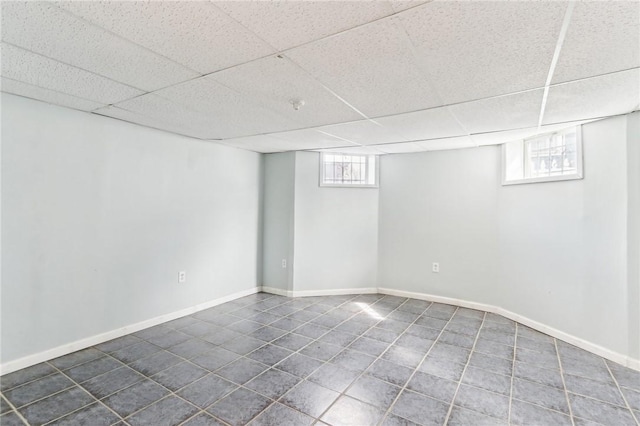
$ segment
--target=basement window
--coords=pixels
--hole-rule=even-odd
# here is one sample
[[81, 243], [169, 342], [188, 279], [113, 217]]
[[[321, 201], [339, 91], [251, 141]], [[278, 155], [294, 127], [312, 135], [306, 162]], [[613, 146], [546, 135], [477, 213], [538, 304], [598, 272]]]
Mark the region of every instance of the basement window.
[[362, 155], [335, 153], [326, 153], [322, 152], [320, 158], [320, 186], [327, 187], [378, 187], [378, 159], [376, 155]]
[[581, 127], [577, 126], [557, 132], [540, 135], [527, 139], [503, 144], [502, 156], [503, 160], [503, 170], [502, 181], [503, 185], [583, 179], [583, 165], [581, 131]]

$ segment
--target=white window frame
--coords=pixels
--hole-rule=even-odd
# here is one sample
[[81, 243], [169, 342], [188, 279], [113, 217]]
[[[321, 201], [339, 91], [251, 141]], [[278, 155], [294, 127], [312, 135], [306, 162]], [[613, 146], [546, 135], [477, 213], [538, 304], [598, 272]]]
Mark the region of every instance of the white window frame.
[[576, 172], [571, 174], [540, 177], [535, 177], [513, 180], [506, 180], [507, 162], [507, 143], [502, 145], [502, 162], [501, 166], [502, 184], [503, 186], [523, 184], [562, 181], [584, 179], [583, 166], [582, 126], [576, 126], [571, 128], [539, 135], [521, 140], [523, 147], [523, 167], [525, 171], [529, 167], [527, 162], [526, 153], [526, 145], [527, 141], [538, 139], [542, 136], [551, 136], [555, 134], [576, 132]]
[[[333, 152], [321, 152], [319, 162], [319, 186], [322, 187], [345, 188], [379, 188], [379, 155], [361, 154], [356, 154]], [[365, 157], [365, 170], [366, 174], [365, 178], [365, 182], [370, 181], [371, 173], [373, 173], [373, 183], [353, 184], [355, 183], [325, 183], [325, 155], [344, 155], [358, 157]], [[374, 163], [374, 169], [372, 172], [370, 165], [372, 159]]]

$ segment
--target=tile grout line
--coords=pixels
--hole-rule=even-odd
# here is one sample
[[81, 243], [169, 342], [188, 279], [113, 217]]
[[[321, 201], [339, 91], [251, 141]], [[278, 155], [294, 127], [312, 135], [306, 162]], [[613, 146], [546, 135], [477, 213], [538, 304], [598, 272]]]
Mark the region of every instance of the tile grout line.
[[[451, 320], [455, 315], [458, 311], [460, 307], [456, 307], [451, 316], [437, 336], [428, 350], [418, 363], [409, 377], [401, 388], [400, 392], [398, 394], [394, 399], [382, 418], [377, 424], [382, 425], [383, 421], [391, 414], [394, 407], [396, 403], [402, 394], [406, 389], [408, 385], [418, 371], [420, 367], [424, 362], [427, 357], [444, 332], [446, 328], [450, 323]], [[433, 301], [431, 304], [425, 311], [429, 309], [433, 305]]]
[[518, 322], [515, 322], [515, 329], [514, 342], [513, 353], [512, 368], [510, 384], [509, 399], [508, 415], [507, 420], [508, 424], [511, 424], [512, 409], [513, 395], [513, 389], [515, 373], [515, 366], [517, 354], [518, 333], [519, 327]]
[[[449, 409], [445, 418], [444, 424], [447, 424], [453, 410], [456, 398], [459, 390], [462, 385], [462, 381], [469, 365], [477, 342], [479, 338], [481, 332], [484, 326], [487, 313], [485, 311], [482, 321], [481, 325], [476, 334], [472, 348], [470, 350], [469, 357], [466, 362], [462, 372], [455, 391], [451, 401]], [[484, 412], [480, 414], [485, 414]]]
[[619, 391], [622, 398], [625, 403], [626, 407], [630, 412], [632, 417], [636, 422], [636, 423], [640, 425], [640, 420], [634, 411], [631, 407], [625, 395], [622, 391], [618, 381], [614, 375], [606, 360], [602, 359], [609, 373], [613, 379], [617, 389]]
[[7, 413], [3, 413], [2, 416], [3, 416], [9, 413], [14, 412], [25, 425], [29, 425], [29, 424], [22, 414], [22, 413], [19, 412], [17, 407], [7, 398], [3, 395], [2, 399], [3, 398], [11, 408], [13, 410], [8, 411]]
[[566, 401], [568, 406], [570, 419], [573, 426], [575, 426], [575, 422], [573, 413], [564, 377], [564, 370], [563, 368], [559, 348], [558, 350], [557, 339], [553, 338], [554, 345], [556, 350], [556, 354], [559, 365], [560, 377], [561, 378], [564, 392]]
[[[398, 340], [405, 334], [407, 329], [417, 321], [420, 316], [430, 308], [433, 304], [433, 302], [429, 302], [429, 304], [416, 319], [407, 326], [404, 331], [399, 334], [393, 341], [387, 344], [387, 348], [370, 363], [346, 388], [341, 392], [339, 392], [339, 396], [317, 417], [318, 420], [329, 411], [335, 404], [341, 396], [350, 396], [346, 395], [347, 391], [354, 385], [357, 380], [359, 380], [374, 363], [383, 358], [382, 357], [395, 343]], [[405, 301], [399, 305], [383, 318], [387, 318], [391, 313], [395, 312], [410, 299], [405, 297]], [[361, 337], [365, 333], [376, 326], [374, 325], [369, 327], [365, 332], [361, 333]], [[381, 417], [380, 421], [384, 420], [386, 413]], [[381, 319], [375, 324], [378, 324], [385, 319]], [[339, 354], [334, 355], [327, 363], [332, 359]], [[371, 305], [375, 305], [377, 301]], [[379, 300], [384, 300], [384, 297], [381, 299]], [[432, 347], [435, 342], [432, 343]], [[398, 395], [399, 396], [401, 392], [399, 392]], [[372, 405], [367, 403], [365, 403], [365, 404]], [[393, 385], [397, 387], [397, 385]]]

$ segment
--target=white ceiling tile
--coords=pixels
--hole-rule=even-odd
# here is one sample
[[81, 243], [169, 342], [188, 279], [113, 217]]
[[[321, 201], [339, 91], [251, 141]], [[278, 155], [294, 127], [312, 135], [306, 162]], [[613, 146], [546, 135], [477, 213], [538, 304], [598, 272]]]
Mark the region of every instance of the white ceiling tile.
[[425, 151], [424, 147], [414, 142], [407, 142], [403, 143], [398, 143], [381, 145], [373, 147], [385, 153], [391, 154], [406, 153], [420, 152]]
[[507, 130], [537, 126], [544, 89], [539, 89], [531, 91], [510, 95], [459, 104], [449, 107], [451, 112], [469, 133], [479, 133], [502, 130]]
[[2, 2], [2, 37], [4, 41], [73, 66], [78, 67], [146, 91], [153, 90], [193, 78], [199, 74], [148, 50], [125, 40], [74, 16], [48, 2]]
[[354, 144], [344, 140], [318, 131], [313, 129], [303, 129], [288, 132], [272, 133], [270, 136], [290, 143], [288, 150], [303, 150], [353, 146]]
[[558, 61], [555, 70], [552, 83], [563, 82], [631, 68], [640, 66], [640, 1], [590, 1], [588, 2], [576, 2]]
[[424, 71], [446, 104], [472, 100], [544, 86], [566, 8], [566, 2], [492, 1], [446, 1], [435, 2], [401, 13], [399, 17], [414, 44], [416, 55]]
[[[211, 75], [211, 79], [243, 95], [248, 99], [267, 108], [301, 125], [297, 127], [308, 127], [360, 119], [361, 115], [354, 111], [301, 69], [285, 57], [270, 56], [262, 59], [219, 72]], [[289, 100], [293, 99], [302, 99], [305, 103], [299, 110], [295, 110]]]
[[234, 147], [262, 153], [270, 153], [281, 152], [289, 150], [291, 146], [291, 142], [281, 140], [268, 135], [257, 135], [253, 136], [227, 139], [220, 142], [223, 144]]
[[160, 116], [148, 116], [139, 112], [123, 109], [116, 106], [108, 106], [94, 111], [95, 114], [101, 115], [125, 121], [143, 126], [162, 130], [196, 138], [206, 139], [206, 131], [199, 129], [192, 125], [189, 127], [186, 125], [179, 123], [179, 120], [167, 120]]
[[105, 104], [110, 104], [142, 94], [142, 91], [98, 75], [54, 60], [2, 42], [2, 76], [35, 86], [56, 91], [77, 97]]
[[305, 69], [352, 105], [369, 117], [375, 117], [428, 108], [442, 104], [440, 100], [423, 76], [412, 56], [409, 42], [403, 29], [392, 19], [385, 19], [323, 40], [293, 49], [285, 54]]
[[319, 150], [325, 152], [330, 152], [347, 154], [374, 155], [381, 155], [385, 154], [385, 152], [374, 147], [363, 147], [356, 146], [352, 147], [346, 147], [329, 149], [325, 149]]
[[206, 116], [214, 133], [210, 138], [223, 139], [275, 132], [303, 127], [299, 123], [262, 106], [252, 98], [243, 95], [216, 82], [211, 75], [157, 91], [156, 94]]
[[248, 30], [225, 14], [209, 2], [199, 1], [70, 1], [60, 3], [65, 9], [121, 36], [161, 54], [201, 73], [208, 73], [270, 54], [276, 51]]
[[475, 142], [470, 138], [472, 137], [464, 136], [462, 137], [446, 138], [424, 141], [417, 142], [417, 144], [423, 147], [425, 151], [456, 149], [476, 147]]
[[238, 1], [215, 1], [215, 5], [280, 51], [331, 35], [380, 18], [395, 13], [390, 4], [380, 1], [258, 1], [252, 2]]
[[63, 106], [79, 110], [90, 111], [104, 106], [105, 104], [99, 103], [58, 92], [52, 90], [46, 89], [3, 77], [1, 80], [1, 86], [2, 92], [10, 93], [42, 101], [56, 105]]
[[395, 12], [400, 12], [405, 10], [411, 8], [427, 3], [434, 0], [388, 0]]
[[550, 125], [538, 127], [533, 127], [522, 129], [503, 131], [479, 134], [472, 135], [471, 138], [478, 146], [495, 145], [520, 140], [541, 134], [562, 130], [571, 127], [587, 123], [593, 120], [584, 120], [582, 121], [568, 122], [554, 125]]
[[375, 120], [386, 128], [402, 135], [408, 140], [417, 140], [466, 135], [465, 131], [456, 119], [446, 107], [443, 107], [379, 118]]
[[622, 114], [633, 111], [640, 101], [640, 70], [636, 69], [607, 75], [550, 87], [544, 115], [543, 124], [548, 124], [561, 122], [603, 117], [611, 115]]
[[368, 145], [395, 142], [400, 142], [405, 140], [405, 138], [386, 127], [369, 120], [361, 120], [347, 123], [321, 127], [317, 130], [363, 145]]

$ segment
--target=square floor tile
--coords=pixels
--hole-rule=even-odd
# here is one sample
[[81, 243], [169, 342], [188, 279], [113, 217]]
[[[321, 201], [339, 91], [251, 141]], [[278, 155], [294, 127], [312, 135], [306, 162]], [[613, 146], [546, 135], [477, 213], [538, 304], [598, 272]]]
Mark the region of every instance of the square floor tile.
[[195, 338], [173, 346], [166, 350], [185, 359], [190, 359], [207, 352], [212, 350], [216, 348], [216, 346], [208, 342], [203, 341], [199, 339]]
[[186, 422], [181, 425], [184, 426], [225, 426], [224, 424], [216, 419], [212, 416], [207, 413], [200, 413], [190, 419]]
[[342, 392], [360, 375], [360, 373], [330, 364], [325, 364], [306, 379], [308, 380], [335, 391]]
[[365, 402], [381, 409], [386, 410], [392, 403], [400, 392], [401, 388], [368, 375], [363, 375], [353, 383], [353, 385], [347, 390], [346, 394], [361, 401]]
[[99, 344], [94, 346], [94, 348], [100, 351], [107, 353], [111, 353], [126, 347], [142, 342], [142, 340], [133, 335], [127, 335]]
[[328, 389], [311, 382], [303, 381], [281, 398], [280, 402], [309, 415], [313, 417], [318, 417], [339, 397], [339, 393]]
[[567, 414], [569, 414], [569, 408], [566, 400], [566, 396], [564, 391], [556, 388], [547, 386], [521, 379], [515, 378], [513, 381], [512, 397], [527, 402]]
[[267, 365], [272, 366], [276, 364], [284, 359], [293, 353], [292, 351], [283, 348], [272, 344], [268, 344], [254, 351], [247, 355], [247, 358], [249, 358]]
[[515, 362], [514, 371], [514, 377], [522, 378], [524, 379], [560, 389], [564, 389], [563, 382], [559, 370], [551, 370], [538, 367], [531, 364], [519, 362]]
[[17, 371], [0, 377], [0, 387], [3, 392], [12, 388], [49, 375], [55, 373], [57, 370], [47, 363], [41, 363], [36, 365], [23, 369]]
[[597, 381], [573, 375], [565, 374], [564, 377], [566, 388], [570, 392], [597, 399], [606, 402], [621, 406], [625, 405], [624, 401], [616, 384]]
[[392, 409], [392, 413], [404, 418], [420, 424], [444, 424], [449, 408], [449, 404], [444, 403], [412, 391], [404, 390], [398, 398]]
[[162, 350], [151, 355], [133, 362], [128, 366], [148, 376], [153, 375], [170, 367], [184, 361], [183, 359], [169, 352]]
[[145, 379], [145, 377], [129, 367], [124, 366], [93, 378], [83, 383], [82, 387], [91, 393], [95, 397], [99, 399], [103, 398], [136, 383]]
[[171, 426], [176, 425], [187, 419], [199, 411], [197, 408], [181, 399], [174, 396], [170, 396], [158, 401], [133, 415], [126, 420], [132, 426], [145, 426], [149, 425], [160, 426]]
[[333, 358], [330, 362], [343, 368], [354, 371], [361, 372], [367, 369], [377, 358], [349, 349], [345, 349]]
[[511, 423], [517, 425], [557, 425], [559, 426], [564, 425], [568, 426], [572, 425], [571, 417], [558, 412], [546, 409], [542, 407], [524, 402], [514, 399], [511, 404]]
[[169, 394], [168, 390], [162, 386], [150, 380], [145, 380], [112, 395], [102, 401], [109, 407], [121, 416], [125, 417], [145, 407]]
[[382, 380], [403, 387], [413, 372], [413, 369], [408, 368], [382, 359], [379, 359], [366, 370], [366, 373]]
[[414, 368], [418, 366], [424, 357], [424, 353], [417, 352], [405, 347], [395, 346], [397, 345], [392, 345], [381, 357], [384, 359], [397, 364], [411, 368]]
[[255, 417], [272, 403], [272, 400], [246, 389], [240, 388], [225, 397], [210, 407], [207, 411], [211, 414], [234, 426], [244, 425]]
[[304, 336], [297, 334], [293, 333], [289, 333], [271, 342], [275, 345], [288, 349], [292, 351], [297, 351], [301, 349], [313, 341], [313, 340]]
[[321, 366], [323, 365], [323, 362], [298, 353], [295, 353], [273, 367], [301, 378], [305, 378], [311, 374]]
[[245, 384], [246, 387], [255, 391], [271, 399], [277, 399], [296, 385], [301, 379], [297, 377], [279, 370], [273, 369], [269, 369]]
[[212, 372], [240, 358], [240, 355], [222, 348], [221, 346], [215, 349], [192, 359], [191, 362]]
[[323, 361], [328, 361], [343, 350], [344, 348], [339, 346], [321, 342], [315, 341], [298, 352], [302, 354]]
[[14, 406], [18, 408], [63, 390], [74, 386], [74, 383], [62, 374], [58, 373], [28, 383], [5, 392], [4, 395]]
[[128, 364], [140, 359], [144, 358], [157, 352], [161, 350], [161, 348], [153, 344], [143, 341], [143, 342], [128, 346], [112, 353], [111, 352], [111, 356], [123, 362]]
[[29, 423], [34, 424], [43, 424], [63, 416], [89, 404], [95, 401], [87, 392], [78, 387], [74, 387], [24, 407], [19, 410], [22, 415], [26, 418]]
[[78, 383], [82, 382], [109, 371], [113, 370], [122, 366], [123, 364], [110, 357], [103, 357], [77, 366], [65, 371], [65, 374]]
[[634, 425], [635, 421], [631, 413], [628, 409], [570, 393], [569, 398], [571, 404], [573, 415], [579, 417], [593, 421], [605, 425]]
[[[447, 425], [450, 426], [507, 426], [508, 422], [503, 419], [498, 419], [470, 410], [455, 406], [454, 406], [451, 411]], [[534, 423], [530, 426], [541, 426], [547, 424], [541, 423]]]
[[80, 425], [103, 426], [109, 426], [115, 424], [120, 418], [110, 410], [102, 404], [98, 403], [94, 403], [48, 424], [48, 426], [71, 426]]
[[374, 425], [383, 417], [384, 412], [378, 408], [344, 395], [336, 401], [322, 417], [322, 420], [332, 425], [341, 426], [351, 426]]
[[87, 348], [49, 361], [50, 364], [61, 370], [64, 370], [72, 367], [104, 356], [104, 352], [98, 350], [93, 348]]
[[208, 374], [208, 371], [202, 368], [188, 362], [183, 362], [164, 370], [150, 378], [169, 389], [175, 391], [203, 377]]
[[181, 389], [177, 394], [189, 402], [203, 409], [209, 406], [229, 393], [237, 388], [237, 385], [213, 374], [208, 375]]
[[509, 397], [511, 393], [511, 384], [512, 380], [511, 376], [506, 376], [469, 366], [468, 366], [462, 379], [462, 383], [474, 386], [483, 389], [502, 394]]
[[457, 393], [454, 404], [466, 408], [494, 417], [507, 420], [509, 407], [509, 398], [505, 396], [477, 388], [472, 387], [465, 385], [461, 385]]
[[450, 380], [417, 371], [407, 385], [407, 388], [414, 391], [444, 402], [447, 403], [451, 403], [458, 387], [458, 383]]
[[269, 368], [267, 365], [245, 358], [240, 358], [232, 363], [217, 370], [216, 373], [222, 377], [238, 384], [243, 384], [260, 374], [264, 371]]
[[274, 403], [265, 410], [249, 424], [252, 426], [281, 426], [285, 425], [308, 426], [314, 422], [313, 418], [292, 409], [284, 405], [278, 403]]
[[246, 355], [251, 352], [267, 344], [265, 341], [259, 340], [251, 337], [245, 336], [241, 336], [223, 343], [220, 347], [238, 354], [241, 355]]

